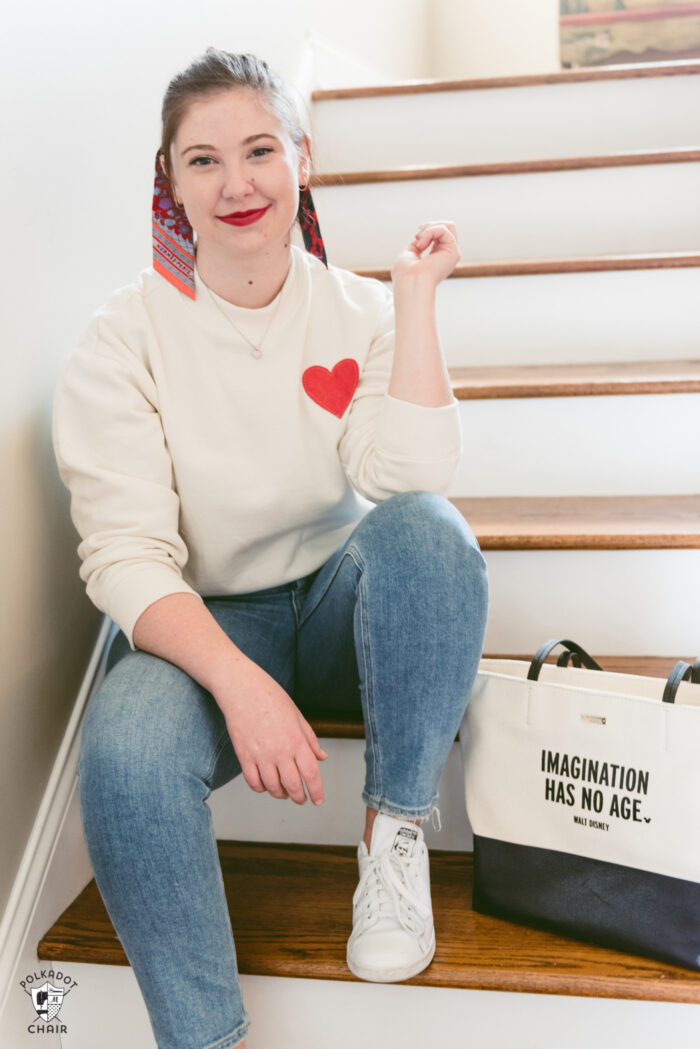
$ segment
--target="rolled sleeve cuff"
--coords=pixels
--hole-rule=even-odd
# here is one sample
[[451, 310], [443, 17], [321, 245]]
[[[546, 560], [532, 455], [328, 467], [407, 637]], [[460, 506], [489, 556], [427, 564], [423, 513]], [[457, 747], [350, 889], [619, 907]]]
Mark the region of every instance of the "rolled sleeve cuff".
[[132, 569], [113, 589], [107, 604], [107, 613], [121, 629], [127, 638], [132, 649], [135, 649], [133, 638], [134, 627], [138, 619], [148, 606], [163, 597], [177, 593], [191, 594], [201, 599], [200, 595], [182, 579], [179, 574], [163, 565], [150, 565]]
[[385, 392], [383, 406], [378, 423], [375, 438], [375, 446], [384, 454], [392, 458], [424, 462], [441, 462], [458, 459], [461, 453], [461, 427], [458, 401], [454, 399], [448, 406], [428, 407], [396, 399]]

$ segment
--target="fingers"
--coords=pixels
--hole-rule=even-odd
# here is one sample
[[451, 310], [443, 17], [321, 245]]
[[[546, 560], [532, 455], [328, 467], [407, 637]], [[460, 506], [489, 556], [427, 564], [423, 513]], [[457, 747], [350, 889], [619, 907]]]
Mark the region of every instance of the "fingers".
[[306, 755], [300, 758], [298, 764], [292, 759], [288, 760], [278, 768], [271, 765], [263, 767], [260, 771], [260, 778], [264, 788], [271, 796], [279, 800], [291, 799], [295, 804], [302, 805], [306, 803], [307, 799], [304, 783], [310, 799], [316, 806], [324, 802], [323, 784], [317, 760], [308, 750]]
[[245, 780], [252, 790], [259, 793], [264, 793], [267, 789], [262, 780], [258, 769], [256, 765], [252, 763], [245, 763], [241, 762], [241, 769]]
[[282, 800], [286, 799], [289, 795], [280, 780], [279, 774], [274, 766], [264, 766], [262, 772], [255, 763], [241, 763], [241, 768], [244, 778], [251, 789], [258, 793], [268, 792], [273, 796]]
[[315, 805], [321, 805], [324, 800], [324, 791], [319, 764], [319, 760], [309, 747], [304, 747], [302, 752], [295, 761], [294, 756], [279, 762], [279, 766], [270, 763], [259, 767], [253, 766], [244, 770], [244, 776], [249, 786], [258, 793], [268, 792], [271, 796], [279, 800], [285, 800], [289, 798], [297, 804], [301, 805], [305, 804], [308, 796]]
[[324, 794], [319, 762], [327, 759], [328, 755], [321, 746], [313, 729], [303, 716], [299, 713], [299, 723], [307, 746], [302, 744], [298, 749], [294, 759], [287, 761], [284, 766], [280, 765], [282, 783], [295, 803], [303, 805], [306, 801], [305, 785], [310, 799], [316, 806], [324, 802]]
[[314, 731], [310, 724], [303, 718], [301, 718], [301, 726], [307, 741], [313, 752], [317, 760], [326, 760], [328, 755], [322, 748]]
[[448, 221], [440, 222], [424, 223], [420, 225], [414, 239], [414, 243], [422, 242], [426, 243], [431, 239], [440, 239], [446, 235], [453, 238], [457, 244], [457, 233], [455, 223]]
[[281, 782], [288, 795], [296, 804], [301, 805], [306, 802], [306, 795], [303, 783], [295, 762], [289, 759], [283, 766], [281, 765], [279, 770]]
[[260, 767], [260, 776], [266, 791], [273, 797], [279, 800], [285, 800], [290, 796], [291, 790], [288, 792], [286, 781], [283, 785], [280, 774], [280, 770], [274, 765], [268, 764]]
[[257, 793], [267, 792], [273, 797], [280, 800], [290, 798], [298, 805], [305, 804], [308, 795], [315, 805], [323, 804], [324, 794], [319, 762], [327, 759], [328, 755], [321, 746], [312, 727], [297, 710], [296, 723], [289, 726], [286, 735], [273, 742], [272, 746], [250, 748], [242, 745], [237, 751], [244, 777], [249, 786]]
[[419, 232], [430, 226], [444, 226], [452, 232], [456, 232], [456, 224], [450, 220], [436, 220], [434, 221], [420, 224], [418, 228]]
[[301, 755], [297, 758], [297, 763], [298, 771], [303, 778], [309, 797], [314, 805], [321, 805], [324, 800], [324, 792], [321, 773], [318, 761], [312, 752], [307, 752]]

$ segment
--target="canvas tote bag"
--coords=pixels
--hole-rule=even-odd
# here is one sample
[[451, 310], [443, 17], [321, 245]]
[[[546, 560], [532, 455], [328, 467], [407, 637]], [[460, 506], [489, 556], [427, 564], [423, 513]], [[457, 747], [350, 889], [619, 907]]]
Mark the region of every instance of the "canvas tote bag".
[[[693, 666], [679, 661], [666, 683], [659, 679], [604, 672], [587, 653], [572, 641], [551, 641], [542, 646], [531, 663], [496, 659], [482, 660], [459, 735], [465, 770], [467, 810], [474, 833], [474, 910], [700, 970], [700, 660]], [[565, 646], [556, 666], [543, 662], [558, 645]]]

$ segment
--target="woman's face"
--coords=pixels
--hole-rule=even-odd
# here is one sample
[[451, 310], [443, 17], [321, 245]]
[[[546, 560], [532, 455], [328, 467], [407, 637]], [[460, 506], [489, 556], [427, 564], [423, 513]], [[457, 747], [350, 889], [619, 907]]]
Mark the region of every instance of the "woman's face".
[[[192, 103], [181, 122], [171, 147], [171, 183], [177, 201], [183, 205], [190, 223], [198, 236], [198, 253], [205, 249], [236, 256], [253, 256], [286, 238], [296, 217], [299, 203], [299, 186], [308, 183], [309, 162], [306, 142], [300, 157], [288, 133], [261, 103], [258, 92], [244, 87], [229, 89]], [[243, 225], [235, 221], [236, 213], [263, 210], [255, 221]]]

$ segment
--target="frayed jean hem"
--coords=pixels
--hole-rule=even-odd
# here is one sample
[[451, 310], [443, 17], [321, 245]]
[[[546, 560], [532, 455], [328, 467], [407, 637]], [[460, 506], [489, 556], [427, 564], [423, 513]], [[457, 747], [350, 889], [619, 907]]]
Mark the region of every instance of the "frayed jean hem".
[[381, 813], [408, 820], [428, 821], [436, 812], [439, 820], [439, 811], [435, 803], [438, 799], [438, 794], [429, 805], [413, 808], [397, 805], [385, 799], [379, 799], [371, 795], [367, 791], [363, 791], [362, 798], [365, 804]]
[[245, 1038], [250, 1028], [250, 1021], [246, 1018], [233, 1033], [227, 1035], [223, 1038], [204, 1046], [203, 1049], [232, 1049]]

